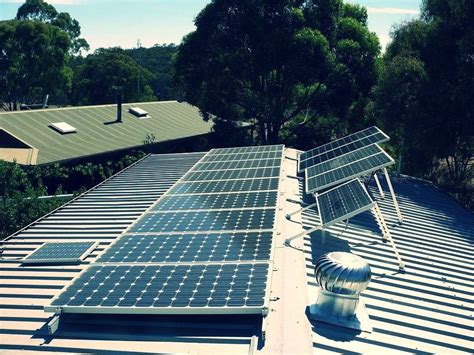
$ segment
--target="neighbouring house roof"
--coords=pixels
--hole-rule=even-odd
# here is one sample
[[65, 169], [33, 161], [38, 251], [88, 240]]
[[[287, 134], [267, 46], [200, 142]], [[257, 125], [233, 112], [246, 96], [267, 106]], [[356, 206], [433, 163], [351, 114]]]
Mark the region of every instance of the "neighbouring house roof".
[[[11, 150], [7, 147], [0, 146], [0, 158], [10, 161], [14, 153], [19, 152], [18, 162], [26, 164], [42, 164], [68, 160], [142, 146], [149, 136], [156, 143], [187, 138], [207, 134], [211, 131], [212, 123], [203, 121], [198, 109], [186, 103], [181, 103], [175, 101], [149, 102], [122, 105], [122, 123], [112, 123], [116, 118], [116, 105], [90, 106], [0, 113], [0, 129], [26, 144], [29, 148]], [[63, 134], [51, 127], [52, 124], [63, 122], [75, 128], [76, 132]], [[145, 118], [138, 118], [127, 111], [132, 106], [146, 110], [150, 114]], [[35, 149], [37, 154], [33, 159], [26, 159], [27, 150]]]
[[[175, 184], [187, 183], [179, 180], [204, 157], [206, 153], [153, 155], [147, 157], [47, 216], [15, 234], [7, 240], [0, 264], [0, 350], [83, 352], [97, 353], [111, 351], [137, 353], [272, 353], [373, 353], [398, 352], [421, 353], [472, 353], [473, 299], [474, 216], [430, 183], [408, 177], [392, 177], [404, 219], [403, 224], [398, 225], [395, 211], [387, 192], [383, 200], [373, 182], [368, 188], [378, 201], [406, 266], [406, 273], [399, 273], [397, 260], [390, 246], [382, 242], [381, 234], [371, 213], [365, 212], [351, 219], [347, 225], [341, 222], [326, 230], [324, 239], [319, 231], [293, 242], [293, 247], [283, 247], [284, 239], [318, 223], [318, 214], [311, 209], [294, 217], [303, 224], [286, 220], [284, 215], [299, 208], [295, 200], [309, 198], [303, 194], [302, 182], [296, 179], [298, 151], [286, 147], [279, 181], [279, 199], [275, 227], [269, 309], [266, 317], [255, 315], [226, 316], [222, 315], [117, 315], [63, 314], [57, 333], [50, 337], [47, 333], [46, 324], [54, 314], [44, 312], [43, 308], [126, 229], [139, 218], [158, 199]], [[373, 274], [369, 287], [362, 295], [373, 329], [372, 333], [360, 332], [309, 320], [306, 308], [317, 300], [313, 265], [321, 254], [335, 250], [355, 253], [368, 261]], [[71, 266], [21, 266], [21, 259], [46, 241], [99, 241], [99, 247], [82, 264]], [[86, 223], [80, 228], [71, 228], [70, 223], [60, 222], [79, 218]], [[382, 188], [387, 191], [386, 182], [382, 179]]]

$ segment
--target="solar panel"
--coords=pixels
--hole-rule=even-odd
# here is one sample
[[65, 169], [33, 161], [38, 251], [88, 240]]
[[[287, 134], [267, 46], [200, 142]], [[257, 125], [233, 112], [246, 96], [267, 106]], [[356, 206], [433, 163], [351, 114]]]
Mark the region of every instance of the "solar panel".
[[221, 171], [217, 170], [209, 171], [203, 171], [191, 172], [184, 177], [181, 181], [213, 181], [217, 180], [248, 179], [266, 177], [278, 177], [280, 173], [280, 167], [270, 167], [268, 168], [244, 169], [229, 170]]
[[284, 147], [283, 145], [269, 145], [267, 146], [255, 146], [243, 147], [227, 148], [213, 149], [207, 154], [208, 156], [212, 155], [227, 154], [227, 155], [231, 154], [250, 153], [248, 152], [256, 153], [263, 152], [267, 152], [282, 151]]
[[282, 151], [271, 151], [267, 152], [251, 152], [236, 154], [220, 154], [205, 156], [200, 162], [213, 162], [232, 161], [245, 160], [268, 159], [273, 159], [280, 158], [282, 154]]
[[[373, 126], [363, 130], [344, 137], [302, 153], [299, 157], [299, 173], [308, 167], [349, 151], [360, 148], [366, 145], [377, 143], [382, 143], [388, 141], [389, 137], [377, 127]], [[327, 154], [327, 156], [318, 157], [323, 154]], [[347, 145], [351, 146], [346, 147]]]
[[349, 153], [313, 166], [307, 169], [308, 176], [313, 176], [318, 175], [331, 170], [371, 156], [381, 152], [381, 148], [374, 144], [354, 151]]
[[55, 311], [59, 305], [65, 311], [85, 312], [88, 307], [96, 309], [99, 307], [101, 312], [158, 314], [169, 313], [171, 307], [174, 313], [192, 314], [194, 309], [206, 308], [207, 312], [212, 309], [233, 308], [232, 313], [261, 313], [261, 309], [265, 302], [269, 265], [265, 263], [256, 264], [252, 263], [242, 264], [166, 265], [104, 265], [92, 266], [87, 269], [62, 293], [51, 301], [51, 306], [44, 307], [46, 311]]
[[373, 202], [363, 185], [356, 179], [327, 191], [316, 196], [318, 205], [319, 212], [321, 219], [321, 224], [326, 227], [328, 226], [349, 218], [373, 207]]
[[266, 261], [270, 259], [272, 243], [272, 232], [259, 232], [235, 232], [168, 234], [154, 235], [126, 235], [120, 239], [109, 248], [105, 252], [96, 262], [102, 263], [172, 263], [252, 261]]
[[209, 209], [247, 208], [276, 206], [277, 196], [277, 191], [263, 191], [261, 192], [233, 193], [211, 194], [174, 195], [168, 195], [163, 197], [160, 202], [151, 210], [158, 211]]
[[178, 183], [168, 194], [187, 194], [191, 193], [194, 194], [225, 192], [263, 191], [266, 190], [277, 190], [278, 188], [279, 178], [266, 178], [264, 179], [231, 180], [227, 181], [223, 180], [218, 181], [196, 182]]
[[167, 212], [147, 213], [134, 225], [129, 230], [130, 233], [143, 233], [178, 232], [201, 231], [222, 231], [245, 230], [251, 230], [272, 229], [275, 215], [275, 209], [256, 209], [254, 210], [219, 210], [184, 212]]
[[[283, 146], [247, 147], [212, 151], [205, 156], [216, 155], [208, 163], [200, 162], [190, 171], [169, 191], [165, 194], [124, 233], [104, 251], [95, 264], [86, 269], [68, 288], [53, 300], [46, 310], [55, 310], [59, 307], [63, 312], [144, 314], [251, 313], [261, 314], [269, 300], [268, 285], [273, 243], [274, 228]], [[101, 226], [90, 225], [94, 233], [100, 231]], [[83, 226], [71, 224], [70, 228], [83, 228]]]
[[21, 261], [24, 264], [60, 264], [79, 263], [96, 247], [97, 243], [93, 242], [60, 242], [56, 243], [45, 243]]
[[338, 167], [331, 170], [326, 171], [322, 173], [313, 175], [310, 168], [306, 170], [306, 193], [312, 193], [317, 192], [359, 176], [376, 171], [393, 164], [394, 162], [392, 158], [379, 147], [380, 152], [362, 159]]
[[265, 168], [266, 167], [276, 167], [280, 166], [281, 162], [281, 158], [277, 158], [273, 159], [252, 160], [248, 160], [240, 161], [242, 160], [233, 161], [209, 162], [200, 162], [194, 167], [193, 171], [217, 170], [240, 169]]

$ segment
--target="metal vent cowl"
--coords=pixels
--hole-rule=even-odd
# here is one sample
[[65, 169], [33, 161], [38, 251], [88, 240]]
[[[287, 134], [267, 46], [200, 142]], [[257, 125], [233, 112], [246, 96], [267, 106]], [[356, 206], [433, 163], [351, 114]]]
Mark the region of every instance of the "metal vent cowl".
[[317, 282], [323, 290], [342, 295], [358, 295], [366, 289], [371, 279], [371, 271], [367, 261], [360, 257], [351, 253], [345, 252], [332, 252], [324, 255], [319, 258], [316, 264], [315, 271], [315, 276]]

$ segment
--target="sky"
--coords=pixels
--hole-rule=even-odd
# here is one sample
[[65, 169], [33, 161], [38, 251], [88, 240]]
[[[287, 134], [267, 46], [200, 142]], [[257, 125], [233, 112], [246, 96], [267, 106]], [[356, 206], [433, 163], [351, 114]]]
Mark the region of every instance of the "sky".
[[[211, 0], [50, 0], [46, 2], [54, 5], [58, 11], [67, 12], [80, 23], [83, 37], [87, 40], [93, 50], [102, 47], [119, 46], [123, 48], [136, 47], [138, 38], [144, 48], [159, 44], [179, 43], [184, 35], [194, 30], [193, 20], [200, 11]], [[392, 25], [418, 17], [421, 0], [346, 0], [347, 2], [356, 3], [367, 7], [369, 18], [369, 29], [377, 34], [384, 49], [390, 39], [389, 33]], [[0, 0], [0, 20], [4, 20], [14, 18], [18, 8], [24, 1], [20, 0]]]

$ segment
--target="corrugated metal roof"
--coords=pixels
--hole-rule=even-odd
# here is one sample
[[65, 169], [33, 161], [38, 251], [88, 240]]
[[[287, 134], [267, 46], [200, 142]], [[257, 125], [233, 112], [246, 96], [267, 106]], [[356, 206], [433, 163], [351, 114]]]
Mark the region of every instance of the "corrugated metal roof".
[[[166, 102], [153, 102], [136, 104], [148, 112], [150, 117], [145, 119], [139, 119], [126, 111], [134, 104], [124, 104], [122, 108], [122, 123], [108, 124], [103, 123], [115, 121], [116, 115], [116, 105], [93, 106], [0, 113], [0, 127], [17, 137], [32, 147], [38, 149], [38, 155], [36, 164], [41, 164], [71, 159], [139, 146], [143, 145], [148, 134], [154, 135], [156, 143], [206, 134], [210, 132], [213, 123], [203, 121], [198, 109], [186, 103], [179, 103], [175, 101]], [[76, 128], [78, 132], [63, 135], [48, 127], [52, 122], [67, 122]]]
[[[61, 316], [60, 330], [52, 337], [47, 336], [46, 323], [51, 316], [41, 308], [81, 270], [81, 266], [47, 267], [21, 267], [15, 258], [22, 257], [46, 240], [101, 240], [101, 248], [106, 247], [125, 226], [142, 212], [190, 167], [183, 167], [181, 156], [190, 166], [203, 154], [151, 156], [61, 209], [46, 223], [39, 223], [13, 237], [4, 255], [12, 260], [3, 260], [0, 269], [0, 349], [75, 352], [105, 352], [109, 351], [140, 352], [242, 353], [258, 348], [265, 353], [343, 353], [432, 352], [440, 353], [471, 352], [473, 321], [472, 317], [474, 226], [474, 216], [429, 183], [406, 177], [396, 178], [393, 182], [405, 220], [401, 226], [396, 225], [397, 217], [388, 194], [380, 204], [407, 269], [407, 274], [399, 274], [397, 261], [391, 247], [381, 241], [381, 234], [372, 215], [368, 212], [351, 219], [347, 227], [341, 222], [326, 231], [326, 241], [322, 245], [320, 232], [295, 242], [294, 245], [303, 249], [283, 247], [285, 237], [298, 233], [301, 226], [282, 217], [299, 206], [288, 201], [280, 205], [272, 282], [272, 300], [269, 315], [263, 320], [257, 316], [135, 316], [66, 314]], [[345, 328], [310, 322], [305, 313], [306, 307], [316, 300], [313, 265], [321, 253], [334, 250], [351, 251], [367, 259], [374, 275], [368, 289], [362, 294], [373, 328], [373, 333], [356, 333]], [[296, 151], [287, 148], [281, 181], [283, 198], [295, 199], [303, 190], [296, 178]], [[100, 223], [93, 222], [86, 230], [74, 229], [75, 217], [83, 213], [86, 219], [99, 218]], [[306, 229], [319, 221], [315, 211], [308, 211], [301, 216]], [[65, 222], [68, 228], [59, 233], [49, 233], [47, 229], [57, 232], [52, 221]], [[266, 342], [257, 346], [254, 341], [261, 333], [262, 324], [266, 329]], [[378, 193], [372, 185], [370, 191], [379, 199]], [[114, 218], [120, 223], [118, 229], [114, 224]]]
[[[405, 263], [407, 272], [403, 274], [398, 272], [398, 264], [390, 245], [381, 242], [381, 234], [371, 213], [367, 212], [351, 219], [345, 230], [345, 223], [340, 223], [326, 231], [326, 243], [321, 243], [321, 232], [315, 233], [305, 239], [305, 248], [310, 301], [316, 301], [314, 264], [319, 256], [328, 251], [350, 251], [369, 261], [373, 274], [372, 281], [362, 296], [373, 327], [373, 333], [360, 333], [320, 323], [312, 323], [314, 349], [316, 353], [369, 353], [378, 354], [387, 352], [433, 353], [473, 353], [473, 294], [474, 220], [473, 215], [461, 207], [456, 202], [427, 182], [407, 177], [392, 179], [404, 219], [403, 225], [397, 225], [397, 217], [387, 189], [385, 199], [380, 202], [381, 209], [387, 221], [394, 240]], [[314, 211], [303, 213], [303, 221], [306, 227], [312, 226], [319, 219]], [[379, 200], [380, 196], [374, 184], [371, 188], [372, 194]]]

